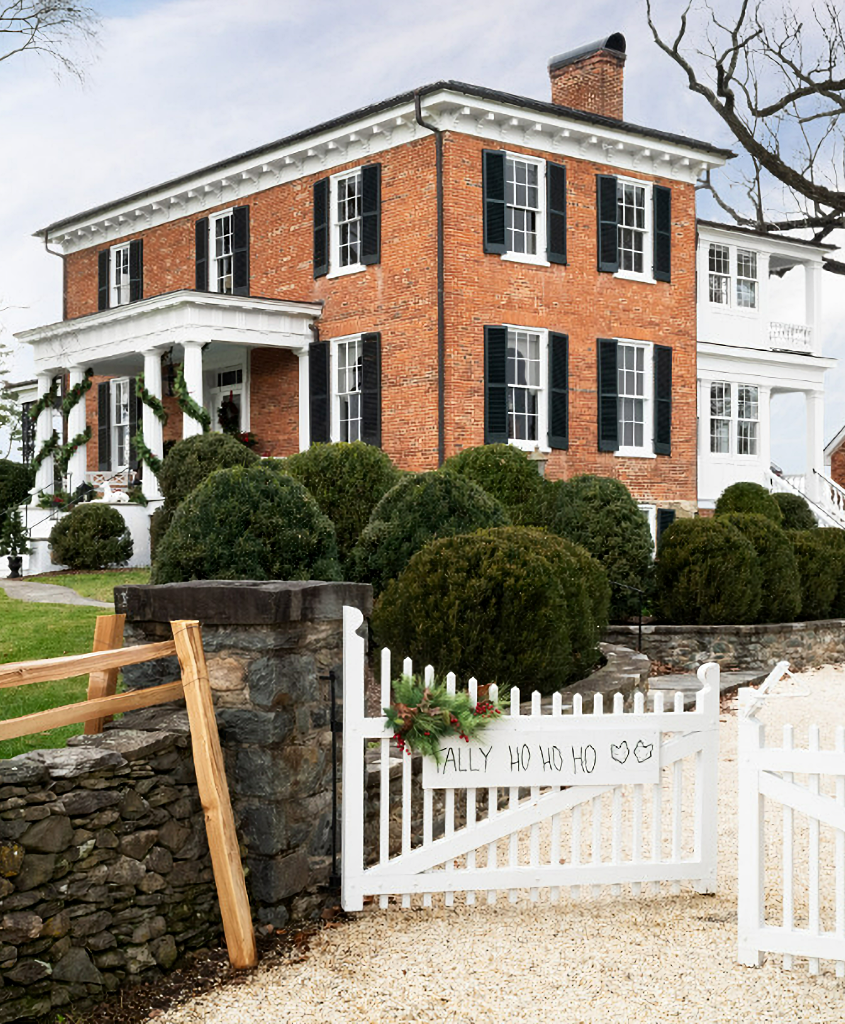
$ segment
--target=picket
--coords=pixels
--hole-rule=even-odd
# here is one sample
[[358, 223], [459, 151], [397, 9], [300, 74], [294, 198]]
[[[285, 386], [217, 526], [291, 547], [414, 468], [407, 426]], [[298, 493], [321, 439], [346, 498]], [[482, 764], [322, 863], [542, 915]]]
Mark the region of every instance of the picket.
[[[665, 883], [678, 892], [683, 882], [702, 892], [714, 892], [716, 867], [715, 796], [717, 789], [718, 719], [718, 666], [705, 666], [699, 674], [703, 689], [693, 709], [685, 710], [680, 694], [666, 712], [659, 693], [651, 711], [640, 693], [629, 710], [618, 695], [606, 709], [600, 693], [592, 702], [591, 714], [585, 715], [580, 695], [557, 694], [550, 700], [512, 690], [509, 714], [491, 724], [484, 736], [499, 737], [499, 746], [483, 767], [455, 768], [466, 775], [450, 775], [431, 760], [423, 771], [422, 821], [412, 813], [412, 757], [402, 756], [402, 794], [392, 794], [385, 764], [395, 747], [387, 735], [385, 715], [367, 716], [364, 706], [364, 641], [358, 631], [364, 619], [359, 611], [344, 607], [344, 753], [342, 906], [348, 911], [361, 909], [365, 897], [377, 897], [380, 906], [397, 897], [403, 907], [430, 906], [438, 893], [448, 907], [464, 892], [468, 904], [485, 892], [491, 905], [504, 890], [512, 903], [520, 898], [559, 900], [562, 892], [599, 895], [605, 886], [618, 895], [626, 885], [637, 894], [645, 885], [658, 892]], [[375, 739], [380, 754], [378, 827], [365, 843], [364, 754]], [[385, 810], [392, 795], [400, 799], [401, 841], [391, 845]], [[381, 707], [389, 704], [389, 652], [381, 652]], [[450, 673], [445, 678], [449, 691], [466, 684], [473, 701], [477, 698], [477, 681], [460, 682]], [[551, 762], [551, 751], [571, 750], [572, 767]], [[515, 750], [534, 751], [536, 766], [520, 765]], [[606, 758], [593, 782], [597, 748]], [[402, 672], [413, 673], [413, 664], [405, 658]], [[427, 684], [434, 679], [429, 665], [423, 671]], [[651, 809], [644, 799], [647, 786], [652, 790]], [[506, 737], [514, 739], [509, 754]], [[477, 797], [486, 792], [486, 806]], [[664, 826], [664, 811], [672, 817]]]

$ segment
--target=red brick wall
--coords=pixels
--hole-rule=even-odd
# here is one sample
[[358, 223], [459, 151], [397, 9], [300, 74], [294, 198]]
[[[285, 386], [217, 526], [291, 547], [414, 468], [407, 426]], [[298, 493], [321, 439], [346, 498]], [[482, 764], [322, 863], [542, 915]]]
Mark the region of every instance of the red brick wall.
[[833, 453], [831, 460], [831, 478], [842, 487], [845, 487], [845, 446], [842, 446]]

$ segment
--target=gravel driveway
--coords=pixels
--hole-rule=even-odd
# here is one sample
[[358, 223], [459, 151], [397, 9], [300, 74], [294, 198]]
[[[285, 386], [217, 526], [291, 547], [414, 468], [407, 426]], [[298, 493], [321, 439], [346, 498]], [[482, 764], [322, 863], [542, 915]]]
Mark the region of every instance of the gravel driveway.
[[[354, 920], [326, 929], [314, 938], [305, 957], [258, 970], [244, 982], [224, 985], [155, 1018], [157, 1024], [404, 1024], [408, 1022], [572, 1024], [657, 1024], [684, 1019], [699, 1024], [741, 1024], [745, 1021], [826, 1024], [845, 1019], [845, 980], [835, 978], [832, 964], [823, 961], [820, 976], [809, 976], [803, 959], [787, 972], [775, 956], [760, 970], [736, 965], [736, 714], [731, 710], [722, 716], [719, 808], [720, 858], [718, 894], [710, 897], [692, 893], [590, 898], [576, 901], [563, 897], [560, 904], [499, 901], [496, 905], [412, 910], [368, 908]], [[808, 724], [818, 722], [822, 728], [822, 747], [832, 746], [835, 724], [845, 723], [845, 670], [827, 667], [779, 684], [775, 692], [809, 695], [769, 701], [761, 714], [777, 746], [783, 722], [794, 723], [796, 746], [806, 746]], [[780, 830], [779, 811], [769, 825]]]

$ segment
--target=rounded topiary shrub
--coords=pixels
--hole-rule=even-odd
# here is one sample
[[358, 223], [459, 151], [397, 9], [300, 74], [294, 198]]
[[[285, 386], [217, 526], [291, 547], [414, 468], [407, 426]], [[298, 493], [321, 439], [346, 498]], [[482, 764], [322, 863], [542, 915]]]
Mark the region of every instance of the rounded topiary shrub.
[[758, 561], [761, 597], [756, 621], [763, 623], [793, 622], [799, 614], [801, 604], [801, 584], [792, 544], [786, 532], [765, 516], [753, 513], [730, 513], [720, 517], [719, 521], [736, 527], [753, 545]]
[[116, 508], [97, 503], [86, 503], [78, 506], [60, 519], [52, 529], [49, 539], [52, 563], [65, 565], [72, 569], [89, 570], [124, 564], [131, 558], [133, 551], [133, 542], [124, 518]]
[[772, 494], [772, 497], [782, 512], [782, 524], [783, 529], [796, 530], [813, 529], [818, 527], [816, 519], [807, 502], [800, 494], [782, 492]]
[[544, 482], [535, 465], [522, 450], [507, 444], [492, 444], [465, 449], [446, 460], [441, 468], [443, 472], [455, 473], [475, 483], [500, 502], [506, 508], [513, 523], [521, 525], [535, 525], [533, 514], [538, 494]]
[[345, 561], [368, 522], [374, 508], [382, 497], [399, 481], [401, 473], [381, 449], [358, 441], [350, 443], [315, 444], [307, 450], [287, 458], [284, 463], [284, 470], [304, 485], [315, 498], [322, 512], [330, 518], [335, 526], [340, 560]]
[[754, 513], [765, 515], [779, 525], [782, 521], [782, 515], [779, 505], [765, 487], [756, 483], [743, 481], [731, 485], [725, 489], [717, 500], [714, 514], [718, 516], [732, 512], [747, 513]]
[[162, 493], [172, 512], [213, 471], [224, 468], [253, 465], [260, 461], [259, 456], [232, 436], [222, 433], [205, 433], [186, 438], [174, 444], [164, 459], [158, 478]]
[[824, 530], [819, 528], [800, 531], [791, 531], [789, 535], [792, 541], [801, 584], [801, 604], [799, 619], [806, 621], [825, 619], [838, 614], [834, 611], [843, 573], [842, 551], [838, 539], [830, 536], [842, 532], [837, 530]]
[[6, 459], [0, 459], [0, 518], [7, 511], [28, 501], [30, 491], [34, 482], [34, 473], [29, 466]]
[[656, 563], [655, 593], [658, 615], [664, 622], [693, 625], [750, 623], [755, 621], [760, 604], [760, 584], [758, 560], [753, 545], [737, 528], [716, 518], [678, 519], [662, 534], [659, 557]]
[[487, 527], [508, 525], [510, 520], [503, 506], [476, 484], [455, 473], [430, 472], [407, 477], [392, 488], [379, 502], [349, 559], [349, 572], [352, 579], [373, 584], [376, 595], [380, 593], [391, 579], [399, 575], [416, 552], [433, 539], [471, 532]]
[[431, 663], [439, 674], [454, 671], [463, 684], [472, 675], [482, 683], [496, 683], [505, 690], [518, 685], [523, 697], [535, 689], [548, 694], [582, 676], [598, 660], [597, 644], [607, 621], [598, 617], [608, 598], [600, 568], [577, 546], [538, 530], [505, 526], [433, 541], [413, 556], [404, 572], [389, 584], [375, 607], [372, 623], [377, 643], [390, 647], [395, 659], [411, 656], [419, 667]]
[[815, 535], [818, 541], [828, 549], [831, 562], [835, 565], [837, 582], [837, 588], [830, 607], [829, 616], [837, 618], [845, 618], [845, 530], [838, 528], [818, 528], [816, 523]]
[[315, 580], [340, 580], [334, 527], [303, 485], [274, 466], [260, 463], [215, 471], [180, 504], [167, 531], [157, 545], [150, 581], [154, 583], [180, 582], [194, 579]]
[[611, 586], [610, 616], [615, 621], [636, 613], [638, 606], [637, 595], [613, 583], [623, 584], [645, 590], [651, 565], [653, 543], [648, 521], [623, 483], [612, 478], [589, 475], [575, 476], [561, 485], [546, 485], [557, 489], [557, 500], [553, 506], [550, 500], [546, 506], [552, 510], [547, 526], [556, 533], [584, 547], [603, 567]]

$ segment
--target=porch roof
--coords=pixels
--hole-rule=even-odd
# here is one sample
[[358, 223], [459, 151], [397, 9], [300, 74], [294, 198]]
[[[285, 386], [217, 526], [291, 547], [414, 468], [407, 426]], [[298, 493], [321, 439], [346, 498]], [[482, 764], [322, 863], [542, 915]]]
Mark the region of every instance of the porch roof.
[[40, 373], [54, 372], [73, 366], [94, 367], [98, 374], [108, 375], [122, 372], [128, 360], [152, 349], [174, 349], [174, 361], [180, 361], [178, 350], [185, 342], [229, 344], [239, 346], [304, 350], [312, 339], [311, 325], [322, 313], [322, 302], [304, 302], [179, 290], [84, 316], [24, 331], [15, 335], [16, 339], [33, 347], [36, 371]]

